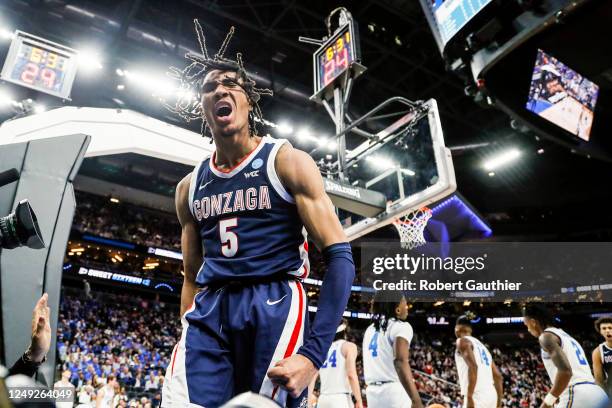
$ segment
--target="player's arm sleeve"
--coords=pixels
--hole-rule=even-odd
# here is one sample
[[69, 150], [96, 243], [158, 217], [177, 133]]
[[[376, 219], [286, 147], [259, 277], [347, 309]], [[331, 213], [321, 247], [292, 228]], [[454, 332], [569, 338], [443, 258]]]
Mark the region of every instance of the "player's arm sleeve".
[[298, 352], [310, 359], [317, 368], [322, 365], [341, 319], [349, 298], [351, 287], [355, 274], [355, 269], [350, 245], [335, 213], [331, 201], [325, 192], [321, 175], [313, 159], [305, 153], [285, 144], [279, 151], [276, 160], [276, 168], [282, 182], [294, 197], [300, 218], [318, 248], [322, 248], [326, 269], [321, 288], [317, 310], [310, 334]]
[[331, 245], [323, 250], [323, 254], [327, 267], [320, 293], [317, 310], [310, 335], [304, 344], [297, 352], [307, 357], [312, 361], [316, 368], [320, 368], [326, 357], [327, 351], [331, 345], [348, 300], [355, 272], [351, 249], [349, 244], [345, 242]]

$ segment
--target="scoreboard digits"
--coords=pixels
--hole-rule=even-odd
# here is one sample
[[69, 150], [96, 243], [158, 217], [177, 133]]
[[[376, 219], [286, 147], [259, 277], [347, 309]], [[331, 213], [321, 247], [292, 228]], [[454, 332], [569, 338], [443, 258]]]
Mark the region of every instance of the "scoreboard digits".
[[15, 81], [21, 81], [33, 87], [41, 87], [54, 92], [59, 92], [61, 88], [66, 58], [56, 53], [23, 42], [19, 50], [11, 76], [11, 79]]
[[[329, 92], [335, 81], [342, 75], [351, 69], [353, 77], [360, 74], [365, 68], [359, 64], [360, 58], [360, 54], [357, 28], [352, 20], [340, 28], [331, 37], [327, 39], [313, 55], [314, 69], [314, 97], [318, 98], [324, 93]], [[355, 70], [358, 65], [360, 68], [356, 74]]]
[[76, 51], [62, 45], [17, 30], [3, 66], [0, 79], [65, 99], [69, 99], [71, 89], [76, 73], [77, 66], [76, 61]]

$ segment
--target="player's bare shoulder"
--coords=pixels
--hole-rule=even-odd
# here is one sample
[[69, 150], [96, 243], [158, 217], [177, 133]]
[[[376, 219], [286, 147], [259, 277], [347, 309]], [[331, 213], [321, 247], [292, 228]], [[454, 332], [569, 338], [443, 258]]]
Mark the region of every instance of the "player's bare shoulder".
[[285, 142], [280, 148], [276, 156], [275, 163], [275, 169], [284, 185], [291, 188], [300, 190], [316, 181], [321, 179], [319, 169], [311, 156], [305, 152], [292, 146], [289, 142]]
[[354, 353], [356, 354], [358, 350], [356, 344], [352, 342], [348, 341], [344, 341], [344, 343], [342, 345], [342, 351], [343, 355], [347, 356], [350, 353]]

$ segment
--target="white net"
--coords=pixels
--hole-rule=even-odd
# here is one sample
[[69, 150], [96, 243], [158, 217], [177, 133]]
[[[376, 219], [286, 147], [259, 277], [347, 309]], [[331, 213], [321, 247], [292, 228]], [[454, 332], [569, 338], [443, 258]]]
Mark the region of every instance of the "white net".
[[410, 212], [394, 221], [393, 224], [396, 228], [399, 234], [402, 247], [408, 249], [413, 249], [426, 243], [423, 233], [428, 221], [432, 215], [432, 210], [426, 207], [423, 207]]

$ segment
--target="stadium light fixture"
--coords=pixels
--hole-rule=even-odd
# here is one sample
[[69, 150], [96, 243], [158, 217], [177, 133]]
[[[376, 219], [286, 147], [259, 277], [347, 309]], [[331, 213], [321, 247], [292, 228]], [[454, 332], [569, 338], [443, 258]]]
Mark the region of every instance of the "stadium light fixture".
[[381, 170], [385, 170], [393, 168], [398, 167], [398, 166], [395, 162], [390, 159], [386, 157], [374, 155], [371, 155], [366, 157], [366, 161], [372, 165], [372, 166], [376, 167]]
[[287, 123], [285, 122], [280, 122], [276, 127], [277, 132], [282, 135], [287, 135], [293, 133], [293, 127]]
[[483, 164], [484, 170], [492, 171], [496, 169], [514, 161], [520, 157], [521, 153], [518, 149], [514, 148], [503, 152], [487, 160]]
[[110, 202], [114, 203], [118, 203], [121, 201], [118, 198], [112, 197], [110, 198]]
[[0, 107], [5, 106], [11, 105], [13, 103], [14, 99], [13, 97], [8, 91], [0, 89]]
[[87, 72], [94, 72], [102, 69], [103, 68], [99, 54], [92, 49], [88, 48], [85, 48], [78, 52], [77, 60], [80, 70]]
[[11, 40], [13, 39], [15, 35], [14, 32], [11, 31], [5, 28], [1, 29], [0, 30], [0, 38], [4, 40]]
[[319, 138], [318, 138], [312, 133], [310, 129], [306, 128], [302, 128], [297, 132], [296, 136], [299, 141], [306, 141], [310, 142], [319, 143]]
[[144, 73], [144, 70], [138, 70], [134, 71], [130, 70], [123, 70], [125, 78], [132, 84], [144, 90], [149, 92], [153, 89], [153, 95], [158, 96], [169, 96], [176, 93], [177, 91], [175, 84], [168, 78], [161, 75], [157, 76]]

